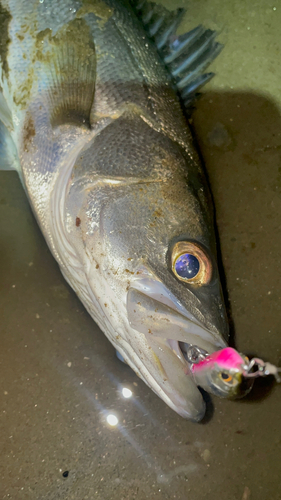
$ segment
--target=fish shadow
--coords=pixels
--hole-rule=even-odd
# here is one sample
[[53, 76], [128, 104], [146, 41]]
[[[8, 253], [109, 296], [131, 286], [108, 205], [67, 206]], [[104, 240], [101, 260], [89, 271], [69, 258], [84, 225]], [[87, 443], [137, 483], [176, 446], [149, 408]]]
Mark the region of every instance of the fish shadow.
[[[276, 384], [275, 378], [272, 376], [268, 376], [264, 378], [259, 378], [255, 381], [253, 386], [250, 392], [247, 396], [240, 399], [233, 400], [233, 403], [238, 404], [247, 405], [251, 404], [259, 403], [267, 398], [272, 392]], [[213, 400], [211, 395], [199, 387], [201, 393], [206, 406], [206, 410], [205, 414], [203, 418], [199, 423], [201, 425], [205, 425], [209, 423], [212, 419], [214, 415], [214, 405]]]
[[204, 401], [206, 407], [205, 414], [203, 418], [199, 423], [202, 425], [206, 425], [207, 424], [212, 420], [214, 413], [214, 405], [212, 400], [212, 396], [201, 388], [202, 387], [198, 387]]
[[274, 377], [272, 376], [268, 376], [264, 378], [260, 378], [256, 380], [251, 391], [247, 396], [247, 397], [239, 400], [240, 403], [245, 404], [251, 404], [257, 402], [259, 402], [267, 398], [274, 389], [276, 382]]

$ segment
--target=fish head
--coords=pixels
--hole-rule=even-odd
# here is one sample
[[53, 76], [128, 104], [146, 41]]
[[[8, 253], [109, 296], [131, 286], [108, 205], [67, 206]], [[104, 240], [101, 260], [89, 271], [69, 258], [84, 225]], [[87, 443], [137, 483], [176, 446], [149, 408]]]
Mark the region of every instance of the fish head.
[[[196, 152], [191, 156], [178, 144], [139, 121], [122, 118], [111, 124], [79, 155], [68, 188], [66, 210], [69, 223], [68, 233], [87, 271], [87, 281], [102, 310], [91, 312], [91, 304], [86, 306], [111, 341], [127, 362], [164, 401], [182, 416], [196, 421], [201, 419], [205, 411], [204, 401], [192, 377], [186, 375], [187, 363], [185, 356], [186, 345], [194, 344], [210, 353], [226, 346], [228, 326], [218, 271], [211, 199]], [[79, 220], [79, 227], [75, 227], [75, 220]]]
[[[146, 360], [152, 357], [157, 371], [150, 368], [150, 374], [154, 373], [155, 379], [159, 381], [170, 406], [184, 417], [196, 421], [201, 420], [205, 412], [205, 405], [197, 386], [201, 386], [198, 380], [190, 376], [189, 363], [187, 359], [187, 352], [190, 345], [194, 345], [210, 353], [222, 349], [227, 345], [228, 325], [214, 250], [214, 247], [206, 245], [206, 240], [187, 233], [185, 220], [181, 236], [171, 237], [164, 247], [159, 239], [160, 253], [151, 251], [147, 259], [143, 259], [131, 279], [126, 302], [129, 322], [134, 331], [144, 334], [148, 348], [144, 351]], [[171, 227], [176, 210], [174, 206], [174, 213], [166, 214], [167, 230]], [[207, 391], [217, 394], [213, 389], [214, 381], [208, 378], [209, 384], [204, 384]], [[178, 214], [178, 223], [181, 215]]]
[[192, 366], [192, 373], [197, 384], [208, 391], [217, 396], [232, 399], [243, 398], [251, 389], [255, 378], [247, 378], [244, 376], [247, 372], [248, 362], [248, 358], [238, 353], [235, 349], [228, 347], [212, 354], [208, 356], [203, 360]]

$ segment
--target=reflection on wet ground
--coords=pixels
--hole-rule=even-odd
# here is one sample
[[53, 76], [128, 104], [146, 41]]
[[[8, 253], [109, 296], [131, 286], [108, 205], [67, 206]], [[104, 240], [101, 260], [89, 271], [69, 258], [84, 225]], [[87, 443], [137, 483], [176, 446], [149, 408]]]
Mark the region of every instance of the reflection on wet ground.
[[[208, 416], [201, 425], [185, 421], [171, 410], [145, 386], [131, 370], [117, 359], [113, 348], [93, 322], [63, 278], [45, 243], [32, 215], [24, 193], [15, 173], [1, 172], [0, 195], [0, 278], [1, 344], [1, 419], [0, 499], [50, 500], [69, 499], [127, 500], [162, 499], [192, 500], [217, 498], [221, 500], [280, 499], [281, 389], [269, 379], [256, 382], [254, 391], [247, 399], [233, 402], [212, 398], [208, 406]], [[232, 341], [241, 352], [258, 355], [280, 366], [281, 292], [280, 274], [281, 254], [280, 247], [281, 179], [280, 174], [281, 114], [273, 99], [257, 92], [213, 89], [206, 91], [193, 117], [195, 131], [206, 165], [216, 206], [216, 216], [232, 325]], [[223, 68], [216, 67], [221, 79]], [[251, 63], [251, 53], [244, 56]]]

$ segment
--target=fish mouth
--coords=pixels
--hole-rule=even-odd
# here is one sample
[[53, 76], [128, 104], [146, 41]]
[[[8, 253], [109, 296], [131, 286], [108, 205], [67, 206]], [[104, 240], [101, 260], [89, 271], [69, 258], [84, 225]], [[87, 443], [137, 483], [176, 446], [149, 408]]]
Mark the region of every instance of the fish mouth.
[[187, 361], [187, 350], [190, 345], [195, 345], [209, 353], [226, 347], [226, 343], [223, 339], [217, 332], [211, 331], [204, 326], [190, 313], [180, 305], [176, 298], [159, 282], [157, 284], [162, 293], [154, 288], [144, 287], [141, 282], [142, 289], [139, 285], [139, 282], [133, 282], [139, 286], [131, 286], [127, 295], [127, 309], [129, 322], [132, 327], [149, 338], [157, 339], [163, 346], [163, 342], [173, 350], [178, 358], [183, 362]]
[[[143, 356], [143, 348], [139, 351], [139, 356], [149, 376], [144, 377], [147, 384], [164, 399], [168, 405], [183, 417], [197, 422], [201, 420], [205, 413], [205, 404], [194, 380], [190, 373], [190, 365], [187, 360], [187, 352], [190, 345], [195, 345], [210, 353], [226, 347], [226, 343], [220, 335], [205, 328], [193, 315], [188, 312], [166, 288], [163, 284], [152, 279], [147, 278], [140, 280], [133, 281], [127, 295], [127, 312], [130, 325], [136, 332], [142, 333], [145, 337], [147, 347]], [[156, 383], [160, 389], [155, 389]]]

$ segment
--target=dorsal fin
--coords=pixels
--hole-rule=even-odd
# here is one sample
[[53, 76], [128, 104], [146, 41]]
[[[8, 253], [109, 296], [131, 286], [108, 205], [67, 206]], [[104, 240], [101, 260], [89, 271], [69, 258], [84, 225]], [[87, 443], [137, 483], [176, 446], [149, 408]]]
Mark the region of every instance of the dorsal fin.
[[194, 29], [182, 35], [176, 35], [177, 29], [185, 13], [185, 9], [179, 8], [171, 12], [161, 5], [143, 0], [130, 0], [133, 8], [142, 22], [148, 34], [154, 41], [163, 61], [168, 69], [171, 76], [175, 89], [179, 95], [186, 110], [189, 111], [200, 94], [198, 94], [198, 90], [210, 80], [215, 74], [211, 72], [205, 73], [206, 69], [222, 50], [223, 46], [215, 40], [216, 32], [211, 30], [207, 30], [199, 25]]

